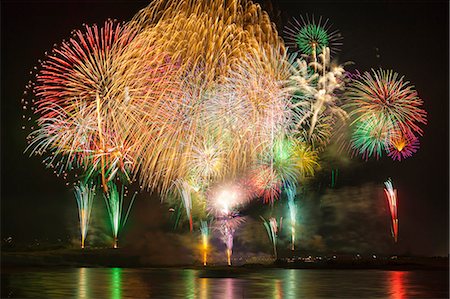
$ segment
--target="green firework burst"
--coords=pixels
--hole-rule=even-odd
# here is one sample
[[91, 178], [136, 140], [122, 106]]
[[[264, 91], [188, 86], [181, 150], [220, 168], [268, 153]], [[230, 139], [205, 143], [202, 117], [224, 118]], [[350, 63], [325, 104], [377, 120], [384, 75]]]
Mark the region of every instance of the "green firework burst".
[[286, 37], [286, 45], [308, 56], [320, 54], [325, 47], [330, 48], [331, 54], [335, 54], [340, 46], [342, 45], [342, 37], [338, 30], [332, 30], [331, 26], [328, 19], [323, 20], [320, 16], [317, 22], [313, 15], [310, 19], [307, 15], [306, 18], [300, 17], [300, 21], [294, 18], [284, 30], [284, 33]]
[[328, 47], [329, 43], [329, 38], [326, 30], [322, 27], [316, 24], [309, 24], [300, 29], [300, 30], [295, 37], [296, 44], [301, 52], [308, 55], [312, 55], [314, 51], [319, 55], [324, 47]]

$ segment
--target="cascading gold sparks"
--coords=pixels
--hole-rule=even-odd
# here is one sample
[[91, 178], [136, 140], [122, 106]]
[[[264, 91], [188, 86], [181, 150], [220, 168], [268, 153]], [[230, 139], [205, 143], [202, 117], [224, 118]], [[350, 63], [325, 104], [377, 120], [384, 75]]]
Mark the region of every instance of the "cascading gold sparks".
[[[138, 13], [128, 25], [130, 31], [137, 32], [135, 37], [119, 58], [123, 61], [139, 60], [144, 66], [148, 60], [163, 53], [172, 64], [174, 72], [164, 79], [174, 83], [170, 91], [166, 89], [156, 89], [157, 97], [153, 99], [144, 92], [146, 99], [138, 102], [138, 110], [144, 114], [130, 122], [127, 116], [125, 126], [133, 127], [135, 143], [134, 155], [139, 162], [139, 177], [142, 185], [150, 189], [158, 189], [163, 194], [168, 191], [173, 181], [190, 176], [193, 170], [202, 168], [194, 157], [217, 154], [216, 159], [223, 159], [227, 163], [216, 164], [212, 170], [210, 165], [204, 165], [216, 179], [237, 175], [256, 160], [258, 153], [271, 144], [272, 133], [279, 130], [288, 120], [288, 108], [285, 103], [288, 98], [282, 84], [289, 76], [289, 68], [286, 62], [284, 45], [268, 16], [257, 4], [247, 1], [155, 1]], [[145, 81], [146, 74], [135, 72], [135, 81]], [[134, 99], [134, 94], [143, 91], [130, 89], [130, 98]], [[205, 142], [216, 145], [209, 148], [204, 147]], [[203, 163], [210, 163], [210, 159], [203, 159]], [[210, 152], [219, 146], [217, 153]]]

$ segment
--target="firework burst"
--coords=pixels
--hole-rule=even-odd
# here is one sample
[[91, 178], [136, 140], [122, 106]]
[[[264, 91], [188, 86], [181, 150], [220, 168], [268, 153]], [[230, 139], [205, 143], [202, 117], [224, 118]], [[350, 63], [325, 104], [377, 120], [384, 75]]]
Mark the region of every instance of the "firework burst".
[[312, 16], [311, 18], [307, 15], [305, 19], [302, 15], [299, 20], [294, 18], [284, 30], [287, 46], [299, 51], [304, 54], [314, 57], [322, 52], [323, 49], [327, 47], [331, 48], [333, 53], [336, 53], [342, 44], [342, 37], [338, 30], [332, 30], [332, 26], [327, 18], [324, 22], [321, 16], [318, 21]]
[[36, 97], [35, 106], [35, 112], [39, 117], [37, 121], [40, 128], [30, 134], [30, 144], [34, 153], [52, 152], [51, 165], [58, 157], [66, 163], [60, 163], [62, 169], [70, 169], [74, 167], [74, 161], [78, 167], [91, 168], [88, 173], [96, 172], [101, 173], [103, 189], [107, 192], [107, 182], [115, 178], [116, 172], [121, 171], [130, 182], [128, 174], [132, 170], [133, 159], [127, 154], [126, 132], [118, 127], [114, 120], [119, 118], [120, 108], [116, 103], [123, 103], [126, 99], [126, 86], [121, 75], [121, 64], [116, 58], [126, 47], [132, 39], [134, 35], [119, 23], [109, 20], [100, 29], [97, 25], [85, 26], [84, 30], [73, 31], [73, 37], [56, 47], [41, 65], [41, 69], [37, 75], [34, 91]]
[[190, 184], [186, 181], [181, 179], [174, 182], [174, 185], [179, 193], [180, 196], [186, 212], [186, 214], [189, 220], [189, 226], [191, 233], [193, 229], [192, 208], [192, 199], [191, 194], [192, 188]]
[[419, 139], [410, 132], [405, 133], [401, 132], [393, 132], [390, 137], [387, 149], [388, 155], [390, 157], [394, 160], [400, 161], [407, 158], [412, 156], [418, 150], [419, 146]]
[[194, 146], [192, 152], [192, 156], [188, 163], [189, 163], [191, 171], [192, 176], [198, 179], [203, 187], [206, 187], [211, 181], [215, 181], [221, 177], [226, 171], [226, 164], [224, 160], [225, 154], [223, 146], [217, 142], [203, 140], [198, 146]]
[[329, 48], [325, 48], [323, 52], [319, 56], [319, 62], [312, 63], [317, 72], [311, 72], [307, 62], [298, 58], [292, 67], [293, 72], [288, 81], [286, 89], [293, 94], [291, 107], [294, 116], [294, 120], [291, 129], [292, 133], [296, 135], [316, 148], [321, 149], [327, 144], [332, 134], [332, 129], [334, 124], [337, 120], [346, 121], [347, 117], [346, 111], [341, 108], [341, 98], [345, 85], [345, 73], [342, 65], [335, 65], [330, 62], [330, 52]]
[[215, 186], [208, 191], [208, 208], [209, 212], [217, 218], [229, 218], [234, 216], [238, 214], [238, 208], [246, 204], [250, 199], [244, 190], [237, 184], [220, 184]]
[[354, 129], [353, 133], [351, 137], [351, 146], [354, 152], [358, 153], [367, 160], [374, 155], [378, 159], [385, 152], [390, 130], [383, 122], [377, 122], [377, 118], [369, 120], [358, 122], [354, 124]]
[[296, 165], [300, 174], [300, 179], [304, 178], [308, 176], [313, 176], [315, 172], [320, 166], [319, 161], [319, 157], [318, 152], [312, 149], [312, 147], [307, 145], [303, 142], [296, 141], [294, 145], [293, 151], [294, 153]]
[[[366, 72], [362, 75], [357, 75], [352, 81], [346, 95], [347, 101], [344, 107], [349, 112], [349, 116], [352, 120], [350, 125], [353, 129], [352, 144], [353, 149], [357, 150], [360, 154], [367, 158], [373, 155], [379, 157], [383, 151], [388, 149], [389, 145], [396, 145], [392, 143], [397, 143], [397, 148], [407, 138], [407, 135], [416, 134], [422, 135], [422, 130], [420, 126], [427, 123], [425, 110], [421, 108], [423, 101], [419, 98], [417, 93], [411, 85], [396, 73], [380, 69], [378, 70], [372, 70], [372, 73]], [[406, 155], [400, 155], [404, 158], [411, 155], [414, 151], [411, 148]], [[416, 149], [417, 143], [411, 140], [412, 147]], [[391, 156], [398, 157], [394, 151]]]
[[273, 206], [274, 201], [278, 199], [280, 195], [282, 186], [282, 182], [279, 177], [274, 168], [269, 165], [265, 164], [261, 164], [252, 170], [249, 175], [251, 184], [255, 193], [256, 197], [262, 198], [264, 203], [269, 203]]
[[[152, 106], [154, 110], [138, 109], [147, 112], [140, 123], [134, 125], [138, 138], [134, 152], [139, 159], [139, 176], [142, 184], [149, 189], [157, 189], [163, 194], [169, 189], [173, 181], [193, 175], [205, 182], [209, 180], [233, 179], [254, 162], [259, 152], [270, 145], [274, 134], [287, 124], [289, 119], [287, 105], [283, 105], [286, 94], [281, 83], [288, 78], [289, 65], [284, 58], [285, 53], [284, 46], [268, 16], [258, 5], [248, 1], [227, 4], [222, 1], [154, 1], [131, 21], [127, 27], [137, 32], [122, 58], [158, 56], [162, 48], [176, 67], [172, 82], [180, 84], [173, 88], [172, 94], [164, 94], [157, 98], [156, 102], [142, 101], [143, 107]], [[228, 161], [225, 166], [221, 161]]]
[[[35, 113], [38, 127], [28, 137], [30, 154], [47, 155], [44, 161], [58, 175], [77, 170], [86, 181], [94, 181], [102, 187], [114, 238], [114, 248], [118, 247], [118, 235], [127, 220], [136, 195], [131, 198], [128, 207], [124, 207], [128, 184], [139, 181], [140, 188], [158, 192], [160, 197], [175, 202], [178, 209], [177, 224], [184, 209], [192, 232], [195, 220], [211, 218], [213, 222], [199, 221], [202, 240], [203, 264], [207, 263], [210, 227], [215, 222], [227, 250], [227, 262], [230, 266], [236, 228], [244, 221], [239, 210], [256, 196], [271, 204], [286, 191], [291, 229], [291, 250], [295, 249], [298, 208], [295, 199], [298, 187], [319, 168], [319, 156], [336, 133], [336, 124], [349, 122], [352, 132], [350, 149], [367, 159], [373, 156], [380, 157], [384, 151], [394, 160], [405, 159], [417, 151], [426, 113], [414, 88], [392, 71], [379, 70], [348, 76], [343, 67], [330, 60], [341, 44], [342, 36], [325, 20], [306, 17], [294, 21], [285, 29], [288, 44], [299, 53], [289, 54], [268, 14], [250, 0], [154, 0], [128, 23], [124, 24], [109, 20], [101, 27], [94, 25], [73, 32], [70, 39], [55, 47], [42, 64], [33, 87], [32, 109]], [[81, 182], [75, 189], [79, 214], [82, 248], [86, 239], [95, 187]], [[397, 193], [389, 179], [385, 184], [392, 220], [392, 234], [398, 242]], [[283, 219], [262, 219], [277, 259], [277, 241]], [[338, 174], [332, 170], [332, 187]]]

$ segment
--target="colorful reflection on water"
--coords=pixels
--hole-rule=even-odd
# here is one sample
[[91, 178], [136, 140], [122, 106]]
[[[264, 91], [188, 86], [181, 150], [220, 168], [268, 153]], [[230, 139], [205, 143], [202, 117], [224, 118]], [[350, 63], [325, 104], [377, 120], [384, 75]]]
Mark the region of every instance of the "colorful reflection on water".
[[188, 271], [183, 271], [184, 277], [184, 282], [185, 290], [184, 295], [185, 293], [185, 298], [187, 298], [191, 299], [196, 298], [196, 273], [193, 271]]
[[283, 298], [298, 298], [297, 287], [297, 286], [303, 284], [299, 275], [299, 271], [298, 271], [294, 269], [287, 269], [285, 273], [284, 293], [285, 297]]
[[80, 299], [86, 299], [90, 298], [88, 284], [89, 279], [88, 274], [88, 270], [85, 268], [80, 268], [79, 271], [78, 285], [77, 294], [77, 298]]
[[282, 285], [281, 280], [277, 279], [274, 282], [274, 290], [272, 298], [274, 298], [279, 299], [284, 298], [283, 295]]
[[408, 273], [403, 271], [391, 271], [390, 274], [390, 298], [395, 299], [403, 299], [407, 298], [405, 290], [406, 288], [405, 284], [407, 283], [407, 279]]
[[199, 298], [202, 299], [207, 299], [208, 297], [208, 291], [209, 291], [208, 287], [209, 281], [208, 283], [208, 278], [200, 278], [199, 281], [200, 289]]
[[172, 269], [85, 268], [66, 268], [64, 269], [2, 269], [2, 291], [1, 298], [77, 298], [81, 299], [92, 298], [201, 298], [320, 298], [390, 298], [394, 299], [413, 298], [448, 298], [448, 271], [389, 271], [367, 270], [311, 270], [289, 269], [264, 269], [250, 270], [241, 268], [216, 270]]
[[122, 288], [121, 281], [121, 275], [122, 269], [120, 268], [111, 268], [111, 289], [110, 287], [111, 293], [111, 299], [118, 299], [122, 298], [121, 293]]

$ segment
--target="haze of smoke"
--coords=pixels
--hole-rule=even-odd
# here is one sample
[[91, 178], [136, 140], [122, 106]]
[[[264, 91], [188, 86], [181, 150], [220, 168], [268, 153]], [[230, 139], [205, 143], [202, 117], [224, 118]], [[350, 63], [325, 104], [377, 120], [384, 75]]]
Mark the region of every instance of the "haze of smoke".
[[354, 253], [359, 252], [363, 252], [368, 253], [373, 252], [384, 253], [389, 250], [390, 238], [389, 220], [381, 187], [373, 183], [367, 183], [361, 186], [353, 187], [349, 186], [338, 189], [329, 189], [322, 195], [318, 201], [309, 200], [305, 200], [300, 217], [303, 228], [300, 234], [300, 242], [307, 241], [303, 245], [305, 249], [320, 251], [330, 251]]

